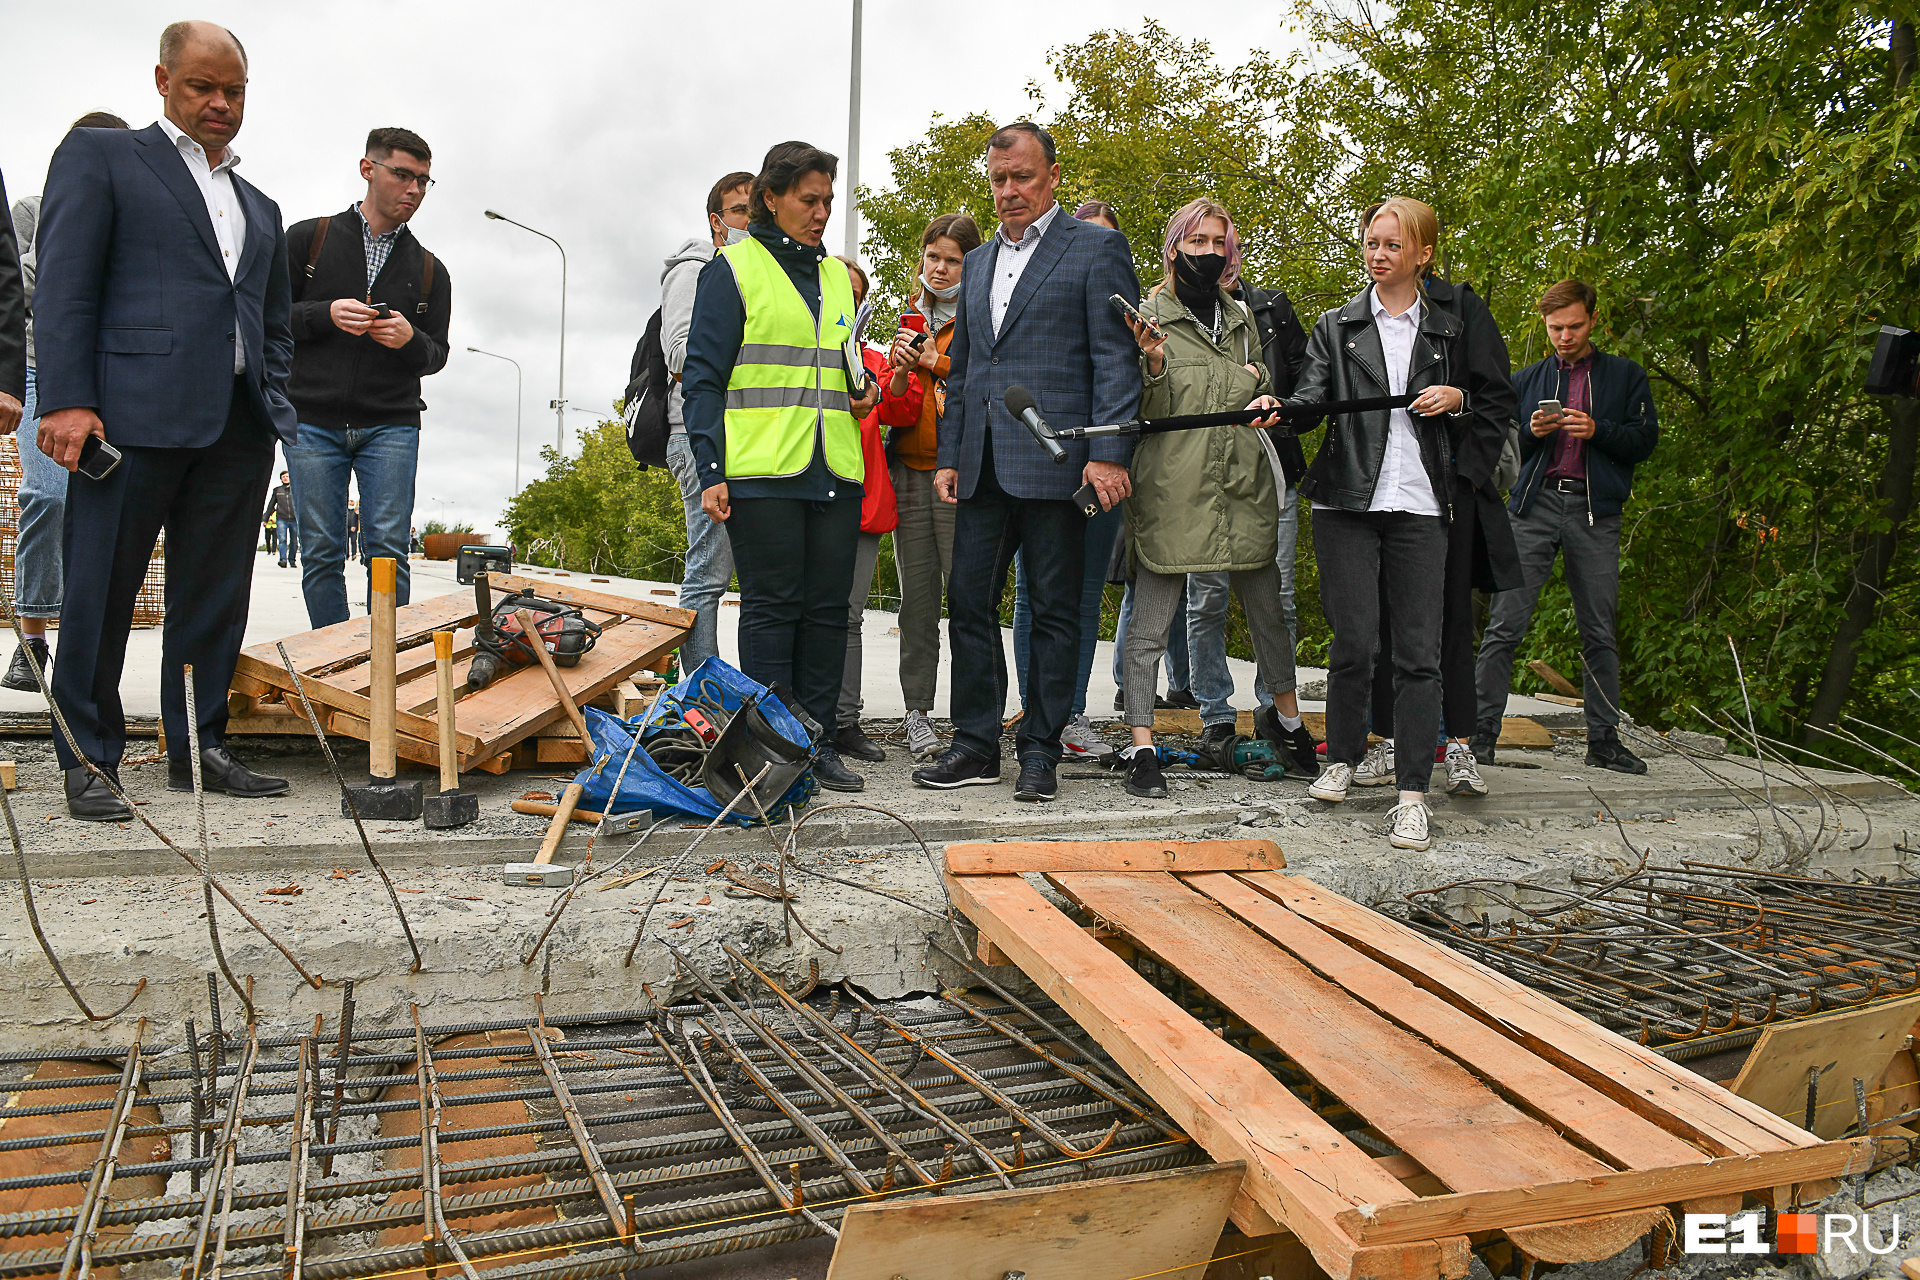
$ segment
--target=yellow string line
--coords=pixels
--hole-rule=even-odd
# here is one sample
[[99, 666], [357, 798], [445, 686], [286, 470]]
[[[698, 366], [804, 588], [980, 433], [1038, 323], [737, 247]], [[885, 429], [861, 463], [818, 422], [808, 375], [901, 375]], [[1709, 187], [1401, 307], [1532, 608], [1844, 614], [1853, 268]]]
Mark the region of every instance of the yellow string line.
[[[685, 1224], [659, 1228], [629, 1236], [602, 1237], [488, 1255], [480, 1260], [488, 1263], [549, 1252], [571, 1250], [604, 1243], [628, 1243], [653, 1236], [686, 1230], [689, 1225], [708, 1229], [732, 1223], [771, 1217], [797, 1216], [797, 1211], [776, 1207], [695, 1224]], [[851, 1203], [869, 1203], [917, 1191], [927, 1191], [954, 1183], [977, 1181], [992, 1175], [985, 1173], [973, 1173], [922, 1185], [902, 1187], [890, 1192], [871, 1195], [853, 1195], [808, 1203], [807, 1208], [825, 1208]], [[1158, 1141], [1136, 1147], [1025, 1165], [1020, 1172], [1061, 1166], [1088, 1160], [1128, 1155], [1168, 1146], [1187, 1145], [1188, 1139]], [[363, 1275], [360, 1280], [387, 1280], [391, 1277], [417, 1274], [450, 1266], [451, 1254], [449, 1260]], [[1147, 1277], [1134, 1277], [1129, 1280], [1147, 1280]], [[510, 1206], [496, 1212], [512, 1211]]]

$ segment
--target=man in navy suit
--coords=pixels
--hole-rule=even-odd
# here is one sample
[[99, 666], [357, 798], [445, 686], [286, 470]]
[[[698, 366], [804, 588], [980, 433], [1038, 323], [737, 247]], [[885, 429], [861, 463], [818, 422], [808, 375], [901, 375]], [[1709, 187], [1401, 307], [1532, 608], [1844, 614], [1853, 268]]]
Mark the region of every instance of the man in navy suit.
[[998, 614], [1013, 556], [1021, 549], [1034, 613], [1027, 709], [1018, 727], [1016, 800], [1052, 801], [1057, 791], [1055, 772], [1078, 672], [1085, 518], [1071, 497], [1084, 484], [1091, 484], [1104, 510], [1128, 496], [1131, 442], [1123, 436], [1066, 444], [1068, 457], [1057, 466], [1002, 402], [1009, 387], [1020, 384], [1036, 397], [1042, 415], [1056, 427], [1128, 421], [1135, 416], [1142, 389], [1137, 343], [1109, 300], [1116, 293], [1135, 303], [1140, 293], [1128, 243], [1119, 232], [1065, 215], [1053, 197], [1061, 177], [1052, 138], [1038, 125], [1024, 121], [1001, 129], [988, 141], [987, 171], [1001, 225], [994, 237], [966, 256], [938, 447], [935, 489], [943, 501], [957, 504], [952, 571], [948, 581], [953, 746], [940, 760], [912, 775], [919, 786], [944, 789], [1000, 781], [999, 732], [1008, 688]]
[[234, 172], [247, 78], [245, 50], [231, 33], [210, 23], [188, 21], [165, 28], [155, 78], [165, 115], [143, 131], [74, 129], [52, 157], [42, 208], [35, 303], [40, 449], [72, 472], [90, 435], [118, 448], [124, 459], [105, 479], [70, 476], [64, 533], [65, 580], [54, 694], [85, 759], [56, 733], [70, 813], [81, 820], [124, 821], [133, 815], [115, 793], [126, 732], [119, 688], [132, 612], [158, 535], [166, 531], [167, 570], [161, 687], [171, 790], [192, 789], [183, 667], [193, 668], [204, 781], [207, 788], [246, 798], [282, 794], [287, 782], [255, 774], [233, 759], [224, 746], [226, 699], [247, 617], [257, 514], [264, 501], [277, 438], [292, 443], [298, 424], [285, 390], [293, 352], [284, 232], [278, 207]]

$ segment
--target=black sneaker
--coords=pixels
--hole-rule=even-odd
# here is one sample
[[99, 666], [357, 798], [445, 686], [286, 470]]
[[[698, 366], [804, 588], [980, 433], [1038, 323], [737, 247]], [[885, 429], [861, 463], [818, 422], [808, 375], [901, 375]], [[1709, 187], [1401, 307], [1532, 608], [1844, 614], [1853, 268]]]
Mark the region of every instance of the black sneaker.
[[1237, 735], [1235, 722], [1231, 720], [1204, 725], [1200, 741], [1200, 748], [1203, 753], [1222, 741], [1231, 739]]
[[1161, 701], [1164, 706], [1175, 709], [1199, 710], [1200, 706], [1199, 701], [1191, 691], [1186, 689], [1170, 690], [1166, 697]]
[[34, 660], [38, 662], [43, 672], [47, 671], [50, 660], [48, 647], [43, 637], [26, 637], [23, 645], [17, 646], [10, 664], [0, 682], [0, 687], [23, 692], [38, 692], [40, 687], [29, 664], [26, 650], [31, 647]]
[[1113, 708], [1116, 713], [1124, 713], [1125, 707], [1125, 699], [1123, 689], [1116, 689], [1113, 701]]
[[1015, 800], [1031, 802], [1051, 802], [1057, 798], [1057, 778], [1053, 762], [1040, 755], [1030, 755], [1022, 760], [1014, 796]]
[[1479, 765], [1491, 766], [1495, 764], [1496, 746], [1502, 727], [1496, 723], [1481, 723], [1469, 741], [1470, 748]]
[[828, 745], [817, 748], [812, 765], [812, 773], [823, 788], [838, 792], [861, 792], [866, 787], [864, 778], [850, 770], [841, 759], [834, 747]]
[[1204, 725], [1197, 753], [1206, 763], [1206, 767], [1232, 773], [1236, 769], [1235, 757], [1237, 744], [1244, 739], [1237, 733], [1234, 721]]
[[1590, 735], [1585, 763], [1589, 767], [1603, 768], [1626, 774], [1643, 775], [1648, 771], [1647, 765], [1620, 742], [1614, 731], [1607, 731], [1599, 736]]
[[885, 750], [865, 734], [857, 722], [841, 727], [832, 744], [840, 754], [875, 763], [885, 761], [886, 755]]
[[1321, 758], [1318, 752], [1318, 742], [1304, 724], [1290, 731], [1281, 724], [1277, 710], [1271, 703], [1256, 712], [1254, 722], [1256, 732], [1280, 751], [1287, 762], [1289, 771], [1310, 779], [1317, 778], [1321, 770]]
[[912, 771], [912, 780], [916, 786], [932, 789], [954, 789], [965, 786], [996, 785], [1001, 781], [1000, 773], [1001, 763], [999, 756], [984, 761], [957, 748], [950, 748], [931, 765]]
[[1124, 786], [1127, 794], [1141, 798], [1166, 798], [1169, 793], [1165, 783], [1156, 749], [1150, 745], [1130, 748], [1124, 755], [1126, 773]]

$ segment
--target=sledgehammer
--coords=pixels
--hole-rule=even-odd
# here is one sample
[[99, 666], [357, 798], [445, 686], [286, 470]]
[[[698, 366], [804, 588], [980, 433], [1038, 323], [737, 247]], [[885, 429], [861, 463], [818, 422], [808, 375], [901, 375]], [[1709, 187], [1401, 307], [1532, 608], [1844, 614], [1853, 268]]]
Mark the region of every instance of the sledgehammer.
[[451, 662], [455, 635], [450, 631], [436, 631], [433, 636], [436, 670], [440, 793], [423, 798], [423, 815], [425, 828], [437, 830], [457, 828], [475, 822], [479, 815], [479, 795], [459, 790], [455, 708]]

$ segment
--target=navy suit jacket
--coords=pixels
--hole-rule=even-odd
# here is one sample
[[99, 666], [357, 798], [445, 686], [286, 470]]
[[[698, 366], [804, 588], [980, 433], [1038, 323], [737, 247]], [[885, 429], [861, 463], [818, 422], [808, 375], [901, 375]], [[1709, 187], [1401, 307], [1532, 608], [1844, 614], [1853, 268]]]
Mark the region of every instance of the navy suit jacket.
[[1135, 417], [1142, 391], [1139, 350], [1133, 335], [1108, 299], [1115, 292], [1137, 304], [1139, 288], [1128, 243], [1122, 233], [1073, 218], [1062, 208], [1040, 240], [1018, 283], [996, 339], [991, 321], [991, 281], [1001, 244], [997, 235], [966, 255], [943, 414], [938, 425], [938, 467], [958, 469], [960, 498], [974, 496], [987, 431], [991, 433], [996, 479], [1010, 497], [1066, 501], [1083, 485], [1082, 472], [1088, 459], [1127, 464], [1134, 444], [1128, 436], [1066, 442], [1067, 460], [1054, 465], [1023, 423], [1006, 410], [1002, 401], [1009, 386], [1022, 385], [1036, 397], [1042, 417], [1055, 427], [1125, 422]]
[[141, 130], [77, 129], [69, 133], [52, 158], [42, 203], [34, 306], [38, 413], [85, 407], [99, 413], [109, 442], [122, 446], [194, 448], [215, 444], [225, 428], [234, 389], [234, 333], [241, 333], [246, 359], [245, 390], [257, 421], [292, 443], [298, 420], [285, 392], [294, 350], [284, 232], [278, 206], [233, 171], [232, 181], [246, 218], [246, 236], [235, 277], [229, 280], [200, 189], [168, 134], [157, 123]]

